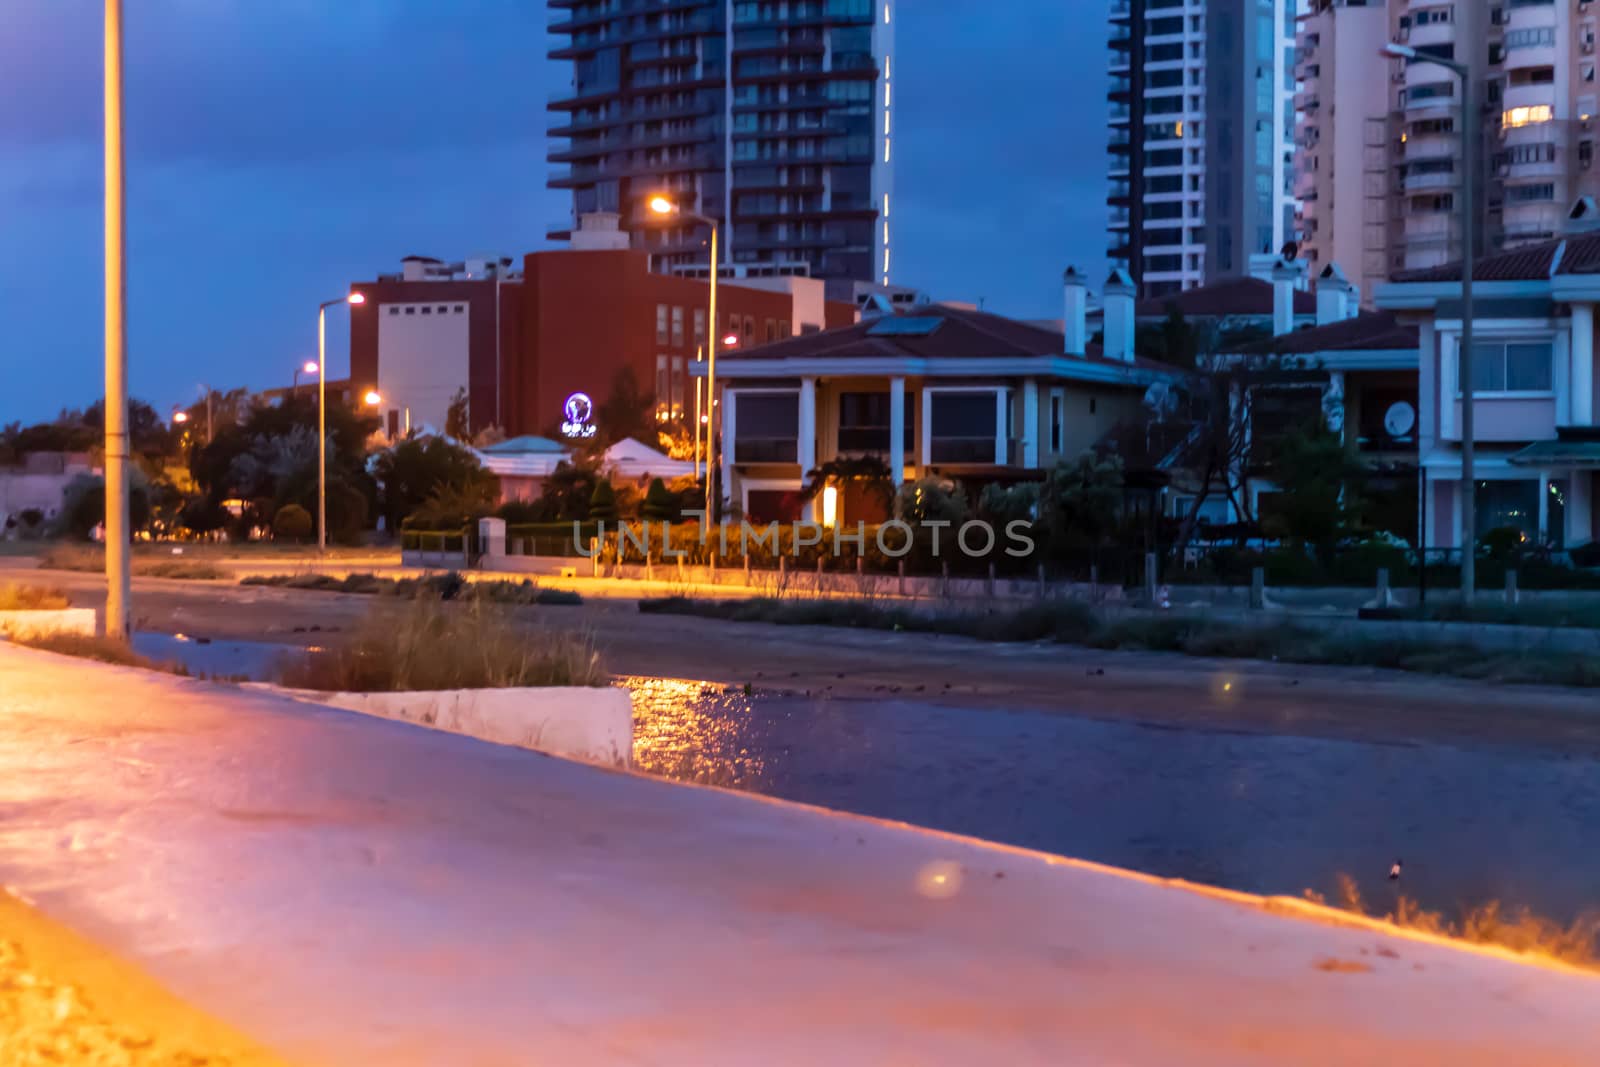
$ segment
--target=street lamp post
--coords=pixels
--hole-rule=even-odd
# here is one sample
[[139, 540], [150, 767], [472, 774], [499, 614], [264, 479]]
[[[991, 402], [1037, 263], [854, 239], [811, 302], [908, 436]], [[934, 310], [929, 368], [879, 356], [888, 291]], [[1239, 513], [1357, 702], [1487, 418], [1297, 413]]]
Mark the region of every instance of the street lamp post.
[[717, 340], [718, 252], [719, 225], [715, 219], [695, 213], [684, 212], [676, 201], [664, 195], [655, 195], [648, 202], [649, 210], [655, 215], [697, 221], [710, 227], [710, 271], [707, 346], [706, 402], [708, 413], [706, 452], [706, 525], [716, 522], [720, 495], [716, 490], [715, 462], [716, 458], [717, 405], [715, 384]]
[[[1462, 545], [1461, 590], [1463, 602], [1470, 606], [1475, 596], [1475, 548], [1476, 534], [1475, 471], [1473, 318], [1473, 273], [1477, 226], [1474, 202], [1474, 188], [1479, 118], [1474, 103], [1473, 83], [1470, 68], [1465, 64], [1423, 52], [1408, 46], [1391, 42], [1382, 48], [1382, 54], [1407, 61], [1431, 63], [1447, 68], [1458, 77], [1461, 87], [1461, 159], [1463, 179], [1461, 183], [1460, 206], [1462, 233], [1462, 325], [1459, 350], [1459, 377], [1462, 397], [1461, 424], [1461, 528], [1459, 534]], [[1423, 544], [1424, 564], [1426, 548]]]
[[125, 250], [123, 125], [122, 0], [105, 0], [103, 69], [104, 115], [104, 373], [105, 531], [107, 594], [105, 616], [106, 636], [112, 640], [127, 641], [130, 635], [131, 562], [128, 458], [129, 448], [125, 316]]
[[327, 307], [341, 304], [359, 305], [365, 302], [365, 295], [359, 292], [351, 292], [345, 297], [323, 302], [319, 305], [318, 318], [318, 356], [316, 361], [318, 381], [318, 553], [325, 554], [326, 549], [326, 375], [325, 320]]
[[293, 382], [291, 390], [291, 397], [297, 398], [298, 392], [298, 382], [299, 376], [303, 373], [308, 375], [317, 373], [320, 366], [319, 362], [311, 361], [307, 361], [295, 369], [293, 377]]

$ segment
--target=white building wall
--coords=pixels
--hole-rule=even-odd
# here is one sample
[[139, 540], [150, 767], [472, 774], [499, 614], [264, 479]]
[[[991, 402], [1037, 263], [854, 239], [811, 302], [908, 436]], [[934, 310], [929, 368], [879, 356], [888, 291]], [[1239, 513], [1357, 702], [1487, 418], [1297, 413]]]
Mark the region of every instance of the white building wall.
[[379, 320], [378, 345], [379, 390], [383, 412], [398, 412], [399, 426], [404, 429], [408, 409], [410, 426], [428, 425], [443, 430], [449, 404], [458, 391], [467, 387], [469, 370], [469, 305], [465, 302], [429, 302], [385, 304], [377, 308]]

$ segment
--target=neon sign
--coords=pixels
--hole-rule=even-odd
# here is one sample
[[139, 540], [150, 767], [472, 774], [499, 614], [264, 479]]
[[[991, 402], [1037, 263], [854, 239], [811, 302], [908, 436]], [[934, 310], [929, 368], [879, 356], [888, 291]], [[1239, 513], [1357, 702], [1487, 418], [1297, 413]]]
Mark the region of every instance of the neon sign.
[[575, 392], [566, 398], [563, 409], [564, 419], [561, 425], [562, 434], [570, 438], [590, 438], [596, 435], [597, 429], [593, 422], [593, 405], [589, 396], [581, 392]]

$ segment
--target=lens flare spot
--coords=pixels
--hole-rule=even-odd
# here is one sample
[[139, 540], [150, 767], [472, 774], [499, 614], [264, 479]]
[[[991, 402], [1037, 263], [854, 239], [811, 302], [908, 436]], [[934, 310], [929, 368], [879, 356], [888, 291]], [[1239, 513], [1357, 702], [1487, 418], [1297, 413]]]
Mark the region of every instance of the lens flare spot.
[[935, 900], [950, 899], [959, 893], [962, 880], [962, 871], [960, 866], [954, 862], [941, 860], [928, 863], [919, 870], [916, 877], [916, 889], [921, 896]]

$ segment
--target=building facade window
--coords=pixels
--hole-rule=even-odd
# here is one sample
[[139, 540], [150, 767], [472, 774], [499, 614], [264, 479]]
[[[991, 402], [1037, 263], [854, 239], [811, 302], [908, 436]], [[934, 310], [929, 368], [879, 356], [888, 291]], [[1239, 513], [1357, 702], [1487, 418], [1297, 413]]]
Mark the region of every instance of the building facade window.
[[1550, 392], [1552, 387], [1553, 345], [1548, 341], [1538, 342], [1494, 342], [1473, 344], [1473, 392], [1478, 393], [1521, 392]]
[[1059, 390], [1050, 394], [1050, 450], [1054, 453], [1061, 453], [1064, 431], [1064, 396]]
[[671, 310], [671, 344], [680, 347], [684, 344], [684, 308], [674, 306]]
[[706, 310], [701, 308], [696, 308], [693, 313], [693, 330], [694, 342], [698, 348], [706, 343]]
[[656, 410], [659, 417], [667, 414], [670, 410], [670, 393], [671, 385], [669, 377], [669, 356], [660, 353], [656, 358], [655, 389]]
[[670, 389], [671, 417], [680, 419], [684, 414], [685, 384], [685, 362], [684, 357], [675, 356], [671, 358], [671, 376]]
[[668, 344], [669, 335], [668, 318], [669, 314], [667, 305], [658, 304], [656, 308], [656, 339], [658, 344]]

